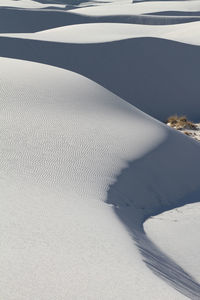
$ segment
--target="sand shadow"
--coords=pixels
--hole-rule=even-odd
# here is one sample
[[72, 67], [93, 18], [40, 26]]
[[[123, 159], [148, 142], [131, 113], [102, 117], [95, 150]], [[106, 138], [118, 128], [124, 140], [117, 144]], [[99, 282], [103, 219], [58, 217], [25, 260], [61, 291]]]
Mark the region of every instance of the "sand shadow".
[[[188, 11], [189, 12], [183, 11], [160, 11], [162, 12], [149, 13], [144, 15], [152, 15], [156, 16], [154, 15], [163, 16], [177, 16], [184, 17], [182, 16], [189, 17], [195, 17], [200, 16], [200, 12], [198, 11], [192, 11], [194, 12]], [[179, 0], [181, 1], [183, 0]]]
[[104, 87], [145, 112], [160, 120], [164, 120], [170, 115], [176, 113], [185, 114], [194, 121], [199, 121], [200, 115], [200, 103], [199, 99], [200, 91], [200, 86], [199, 82], [200, 74], [200, 47], [180, 43], [167, 40], [152, 38], [139, 38], [107, 43], [91, 44], [70, 44], [21, 39], [2, 37], [0, 39], [0, 56], [42, 63], [62, 68], [76, 72], [98, 83]]
[[99, 16], [86, 16], [77, 14], [71, 10], [74, 7], [66, 7], [63, 9], [53, 7], [49, 7], [44, 9], [23, 9], [0, 7], [0, 33], [31, 33], [49, 29], [63, 26], [67, 26], [76, 24], [93, 23], [118, 23], [141, 24], [158, 25], [175, 24], [196, 21], [200, 20], [199, 17], [184, 18], [186, 17], [170, 17], [162, 16], [138, 15], [122, 16], [124, 15], [97, 17]]
[[79, 5], [83, 3], [85, 3], [94, 2], [90, 0], [35, 0], [36, 2], [44, 4], [59, 4], [68, 5], [66, 4], [73, 5]]
[[[180, 136], [173, 135], [169, 135], [166, 141], [146, 156], [136, 161], [131, 162], [128, 168], [124, 169], [118, 177], [115, 183], [110, 186], [107, 196], [107, 203], [112, 204], [115, 212], [119, 219], [125, 226], [131, 235], [141, 254], [146, 265], [159, 277], [183, 294], [191, 299], [200, 299], [200, 285], [196, 280], [174, 261], [158, 248], [148, 237], [145, 233], [143, 227], [143, 222], [148, 218], [168, 210], [182, 206], [186, 204], [200, 201], [200, 182], [199, 184], [200, 173], [199, 166], [195, 165], [196, 163], [188, 153], [199, 155], [200, 145], [195, 142], [193, 143], [184, 137], [180, 143]], [[191, 186], [184, 174], [186, 167], [195, 170], [189, 181], [194, 183]], [[180, 154], [179, 144], [185, 147], [184, 153]], [[170, 156], [170, 160], [165, 158]], [[185, 192], [186, 196], [183, 196]]]

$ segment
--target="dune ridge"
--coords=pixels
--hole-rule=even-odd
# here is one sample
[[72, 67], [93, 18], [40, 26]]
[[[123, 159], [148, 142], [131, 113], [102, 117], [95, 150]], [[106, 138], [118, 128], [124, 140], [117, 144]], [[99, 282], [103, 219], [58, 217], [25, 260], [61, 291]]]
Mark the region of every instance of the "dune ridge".
[[[188, 250], [195, 244], [198, 249], [199, 243], [195, 235], [199, 226], [197, 204], [200, 198], [200, 170], [199, 166], [200, 144], [160, 122], [173, 113], [185, 114], [194, 121], [199, 120], [199, 99], [200, 53], [198, 32], [199, 24], [199, 1], [149, 1], [133, 3], [129, 1], [77, 1], [73, 3], [67, 0], [9, 1], [1, 1], [0, 12], [0, 97], [1, 103], [0, 118], [1, 122], [0, 147], [0, 185], [1, 191], [0, 230], [0, 297], [5, 300], [106, 299], [126, 300], [139, 299], [200, 299], [198, 268], [193, 256], [198, 252]], [[173, 217], [182, 206], [184, 222], [166, 227], [168, 219], [162, 218], [162, 214], [173, 212]], [[192, 207], [195, 223], [190, 217], [190, 222], [185, 223], [188, 207]], [[179, 241], [177, 237], [187, 227], [189, 234]], [[161, 216], [160, 228], [155, 228], [154, 223]]]
[[[163, 121], [171, 114], [178, 112], [181, 114], [187, 113], [188, 117], [195, 121], [199, 119], [199, 96], [200, 92], [199, 81], [200, 72], [199, 59], [199, 46], [187, 45], [167, 40], [151, 38], [140, 38], [127, 40], [117, 41], [110, 43], [86, 44], [79, 44], [57, 43], [41, 41], [0, 37], [1, 44], [0, 53], [1, 56], [38, 62], [64, 68], [76, 72], [93, 80], [143, 111]], [[46, 54], [48, 50], [48, 57]]]
[[[140, 157], [165, 139], [165, 126], [155, 123], [152, 119], [94, 83], [73, 73], [60, 69], [30, 62], [1, 58], [1, 83], [3, 87], [1, 91], [2, 107], [6, 113], [2, 114], [1, 153], [1, 171], [4, 175], [1, 184], [4, 196], [1, 202], [2, 208], [1, 223], [9, 236], [2, 236], [4, 259], [1, 263], [1, 297], [9, 299], [24, 299], [28, 297], [42, 299], [51, 299], [65, 297], [74, 298], [81, 294], [84, 299], [101, 297], [110, 299], [114, 296], [118, 299], [125, 298], [140, 297], [141, 293], [132, 283], [141, 271], [141, 281], [145, 278], [149, 282], [143, 292], [154, 280], [142, 263], [128, 235], [124, 233], [121, 223], [117, 221], [111, 207], [104, 204], [109, 186], [115, 179], [115, 174], [120, 173], [120, 169], [126, 167], [128, 160]], [[136, 140], [138, 123], [142, 128], [144, 136], [148, 127], [149, 139], [141, 139], [141, 132]], [[20, 68], [23, 75], [19, 77], [13, 70]], [[120, 291], [115, 288], [120, 277], [121, 283]], [[167, 295], [173, 295], [174, 291], [167, 288]], [[101, 252], [100, 259], [94, 264], [95, 258]], [[11, 270], [12, 278], [6, 271], [6, 267]], [[130, 132], [135, 132], [134, 138], [130, 139]], [[166, 289], [164, 282], [158, 289]], [[151, 290], [152, 297], [158, 294]], [[109, 262], [109, 269], [105, 272], [105, 268]], [[24, 286], [16, 292], [18, 285]], [[124, 239], [121, 247], [117, 244]], [[98, 283], [95, 277], [98, 271]], [[124, 271], [119, 266], [122, 262]], [[78, 282], [79, 289], [74, 288]], [[132, 260], [133, 252], [136, 259]], [[86, 267], [88, 276], [85, 278]], [[49, 287], [49, 281], [54, 284]], [[106, 284], [112, 281], [111, 286]], [[89, 291], [85, 285], [89, 285]]]
[[[141, 24], [160, 25], [184, 23], [189, 22], [198, 21], [200, 18], [199, 16], [179, 16], [176, 17], [166, 16], [135, 15], [131, 15], [123, 16], [125, 15], [102, 16], [88, 16], [77, 14], [75, 10], [66, 10], [60, 11], [53, 9], [48, 9], [44, 10], [38, 9], [28, 9], [8, 8], [0, 6], [0, 33], [31, 33], [58, 27], [63, 26], [67, 26], [77, 24], [110, 22], [111, 23], [118, 23]], [[37, 17], [37, 22], [34, 21]]]
[[200, 30], [200, 22], [196, 22], [164, 26], [154, 25], [142, 25], [114, 23], [105, 23], [80, 24], [71, 26], [65, 26], [42, 31], [30, 34], [1, 34], [0, 36], [3, 36], [19, 38], [37, 40], [54, 42], [69, 43], [81, 43], [85, 44], [90, 43], [101, 43], [125, 40], [126, 39], [147, 37], [160, 38], [189, 44], [194, 45], [200, 45], [200, 39], [198, 33], [199, 28]]

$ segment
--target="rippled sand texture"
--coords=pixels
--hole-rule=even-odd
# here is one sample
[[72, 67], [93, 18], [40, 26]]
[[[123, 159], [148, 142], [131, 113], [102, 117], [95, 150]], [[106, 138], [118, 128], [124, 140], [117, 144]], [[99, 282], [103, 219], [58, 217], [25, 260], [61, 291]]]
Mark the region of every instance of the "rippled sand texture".
[[135, 2], [119, 0], [102, 1], [38, 0], [1, 0], [0, 6], [0, 231], [0, 298], [4, 300], [134, 300], [200, 299], [198, 251], [200, 244], [198, 234], [200, 226], [199, 215], [200, 185], [200, 143], [168, 127], [163, 122], [171, 113], [185, 114], [195, 122], [199, 122], [200, 116], [200, 47], [200, 1], [153, 1]]

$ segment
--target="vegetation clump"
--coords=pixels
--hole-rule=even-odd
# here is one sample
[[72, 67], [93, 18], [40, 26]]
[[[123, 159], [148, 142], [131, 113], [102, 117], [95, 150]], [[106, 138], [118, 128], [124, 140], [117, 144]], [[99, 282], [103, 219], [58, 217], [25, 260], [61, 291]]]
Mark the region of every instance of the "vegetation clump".
[[173, 115], [169, 117], [166, 122], [169, 126], [174, 128], [178, 130], [183, 130], [188, 129], [193, 130], [197, 130], [197, 126], [192, 122], [188, 120], [186, 116], [183, 116]]

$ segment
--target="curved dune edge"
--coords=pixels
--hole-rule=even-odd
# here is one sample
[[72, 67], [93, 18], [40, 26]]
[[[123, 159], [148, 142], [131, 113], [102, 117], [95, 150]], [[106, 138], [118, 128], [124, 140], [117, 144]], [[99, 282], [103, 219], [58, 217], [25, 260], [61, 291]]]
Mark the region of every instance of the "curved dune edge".
[[[151, 297], [157, 297], [166, 291], [166, 300], [174, 295], [179, 296], [145, 269], [133, 246], [130, 238], [117, 221], [112, 209], [100, 202], [105, 199], [109, 184], [110, 186], [106, 203], [113, 204], [118, 216], [128, 210], [134, 220], [134, 237], [140, 249], [142, 239], [146, 247], [153, 244], [143, 235], [141, 223], [147, 214], [153, 214], [169, 205], [178, 205], [178, 198], [199, 186], [199, 168], [195, 169], [186, 155], [178, 158], [173, 148], [180, 144], [194, 157], [199, 155], [199, 146], [188, 139], [149, 117], [89, 80], [67, 71], [43, 65], [1, 58], [2, 75], [1, 82], [4, 88], [1, 95], [3, 110], [8, 113], [2, 121], [1, 148], [1, 170], [3, 177], [1, 186], [4, 196], [1, 223], [10, 237], [3, 239], [4, 260], [2, 264], [2, 289], [7, 299], [12, 299], [12, 294], [7, 289], [7, 263], [15, 277], [9, 280], [9, 285], [20, 291], [14, 298], [27, 299], [27, 294], [44, 298], [62, 297], [66, 287], [72, 298], [81, 293], [87, 297], [106, 296], [109, 300], [114, 296], [118, 299], [135, 295], [139, 299], [148, 292]], [[180, 185], [170, 185], [170, 192], [176, 197], [172, 203], [156, 199], [154, 188], [149, 186], [148, 169], [153, 182], [152, 164], [160, 165], [161, 161], [168, 161], [166, 154], [170, 156], [173, 151], [176, 164], [172, 161], [170, 166], [178, 167], [178, 175], [183, 174], [179, 163], [187, 157], [188, 164], [186, 168], [193, 167], [194, 177], [188, 185], [180, 177]], [[181, 290], [178, 282], [176, 288], [185, 295], [199, 295], [199, 286], [192, 278], [173, 262], [169, 265], [185, 275]], [[85, 290], [82, 284], [82, 275], [77, 275], [76, 268], [89, 271], [89, 276], [83, 280], [90, 281], [90, 289]], [[105, 281], [112, 279], [114, 285], [121, 280], [120, 291], [115, 287], [115, 291], [105, 288]], [[139, 271], [146, 286], [136, 288], [133, 284]], [[41, 279], [45, 285], [50, 280], [54, 289], [40, 289], [39, 283]], [[67, 251], [60, 261], [55, 243]], [[98, 268], [98, 286], [104, 288], [100, 293], [92, 277]], [[44, 280], [44, 274], [47, 270], [47, 265], [56, 270]], [[97, 245], [103, 245], [106, 249], [94, 247], [96, 229], [99, 233]], [[127, 162], [134, 158], [134, 174], [131, 168], [126, 168]], [[32, 271], [39, 262], [40, 268], [36, 271], [37, 277], [33, 282]], [[120, 181], [128, 171], [128, 178], [122, 189]], [[171, 197], [166, 192], [169, 188], [169, 181], [163, 188], [164, 197]], [[84, 261], [77, 257], [82, 254], [84, 242], [88, 245], [84, 252]], [[58, 278], [67, 271], [68, 276], [63, 277], [63, 284], [56, 282]], [[97, 255], [101, 261], [100, 265], [89, 258]], [[156, 167], [154, 176], [158, 176], [162, 181], [162, 174]], [[158, 280], [159, 284], [155, 290], [148, 287]], [[14, 70], [19, 67], [23, 75], [19, 78]], [[145, 200], [145, 182], [147, 182], [148, 201]], [[74, 231], [77, 218], [82, 225]], [[78, 290], [72, 288], [78, 279], [79, 285]], [[23, 282], [27, 283], [23, 289], [16, 288]], [[109, 261], [109, 270], [105, 276], [105, 266]], [[125, 220], [125, 226], [131, 219], [127, 215]], [[12, 221], [13, 217], [13, 209], [15, 209], [14, 226]], [[45, 261], [39, 261], [38, 252]], [[111, 264], [109, 254], [115, 257]], [[31, 241], [26, 241], [28, 236], [32, 236]], [[87, 125], [86, 121], [93, 124], [93, 127]], [[93, 235], [87, 241], [89, 232]], [[121, 268], [114, 261], [120, 261]], [[72, 235], [74, 242], [69, 245]], [[48, 223], [51, 215], [52, 225]], [[30, 252], [29, 245], [35, 250]], [[67, 210], [71, 214], [66, 218]], [[21, 275], [21, 269], [27, 278]], [[45, 250], [45, 257], [40, 254]], [[55, 228], [56, 221], [60, 225]], [[123, 138], [123, 148], [120, 146]], [[125, 259], [122, 265], [122, 255]], [[63, 232], [64, 227], [69, 230]], [[118, 245], [120, 239], [122, 247]], [[147, 172], [138, 172], [142, 169]], [[80, 213], [76, 210], [81, 207]], [[116, 273], [113, 278], [113, 269]], [[93, 230], [95, 217], [95, 230]], [[165, 177], [167, 169], [165, 165]], [[23, 260], [19, 259], [22, 254]], [[11, 263], [14, 258], [15, 264]], [[31, 68], [32, 72], [27, 72]]]
[[[38, 2], [40, 1], [24, 0], [1, 0], [0, 7], [3, 6], [8, 7], [25, 8], [45, 8], [49, 7], [49, 4], [43, 4]], [[65, 7], [64, 5], [54, 4], [54, 7], [61, 8]]]
[[196, 0], [194, 1], [146, 1], [139, 3], [124, 3], [126, 4], [121, 3], [109, 5], [99, 6], [98, 9], [96, 7], [92, 7], [80, 8], [76, 9], [76, 13], [93, 16], [118, 15], [138, 14], [157, 13], [163, 11], [170, 11], [168, 10], [179, 11], [184, 12], [184, 11], [188, 12], [192, 12], [199, 11], [199, 6], [200, 0]]
[[86, 44], [89, 43], [101, 43], [117, 41], [129, 39], [146, 37], [155, 38], [160, 38], [189, 44], [194, 45], [200, 45], [200, 39], [199, 34], [200, 26], [200, 22], [194, 22], [190, 23], [186, 23], [182, 24], [159, 26], [160, 25], [143, 25], [129, 24], [107, 23], [77, 24], [77, 25], [60, 27], [35, 33], [27, 34], [0, 34], [0, 36], [45, 41], [53, 42]]
[[[199, 261], [199, 255], [198, 251], [199, 247], [199, 241], [198, 237], [199, 233], [199, 220], [200, 206], [198, 202], [193, 204], [189, 204], [182, 207], [165, 212], [159, 215], [147, 220], [144, 224], [144, 229], [147, 234], [156, 244], [159, 248], [164, 250], [171, 257], [183, 267], [191, 274], [195, 277], [194, 278], [200, 282]], [[164, 229], [168, 228], [168, 230]]]
[[[112, 207], [104, 203], [109, 185], [113, 183], [120, 170], [126, 167], [128, 161], [143, 156], [165, 140], [169, 129], [89, 80], [71, 72], [49, 66], [17, 60], [1, 58], [1, 110], [1, 158], [0, 162], [1, 176], [0, 186], [2, 195], [1, 202], [1, 251], [0, 286], [3, 299], [17, 299], [24, 300], [28, 298], [37, 299], [77, 298], [81, 295], [82, 299], [123, 299], [142, 298], [147, 292], [154, 298], [166, 291], [166, 297], [183, 298], [146, 268], [128, 233], [117, 219]], [[15, 70], [20, 69], [21, 77]], [[132, 283], [138, 282], [137, 287]]]
[[[111, 23], [120, 23], [137, 24], [162, 25], [184, 23], [198, 21], [200, 20], [200, 16], [182, 16], [162, 16], [140, 15], [124, 15], [102, 16], [88, 16], [76, 14], [76, 10], [67, 11], [57, 10], [27, 9], [7, 8], [3, 6], [0, 6], [0, 33], [32, 33], [53, 28], [57, 28], [63, 26], [70, 26], [75, 24], [96, 23], [110, 22]], [[34, 21], [37, 19], [37, 22]]]
[[[156, 231], [148, 236], [144, 231], [143, 226], [143, 222], [147, 220], [148, 225], [148, 218], [155, 215], [160, 217], [160, 213], [177, 208], [189, 203], [199, 202], [200, 196], [199, 177], [198, 172], [199, 172], [195, 157], [199, 156], [199, 144], [190, 140], [178, 133], [172, 131], [165, 142], [141, 159], [131, 162], [128, 167], [121, 172], [116, 181], [110, 188], [108, 192], [107, 203], [114, 205], [114, 210], [118, 217], [129, 231], [136, 243], [143, 257], [144, 261], [152, 271], [180, 292], [191, 299], [198, 299], [200, 295], [200, 285], [192, 276], [191, 268], [187, 268], [187, 264], [181, 264], [182, 261], [174, 259], [178, 256], [169, 255], [172, 253], [163, 243], [157, 243], [158, 239], [155, 239]], [[191, 181], [186, 178], [184, 170], [188, 168], [192, 177]], [[187, 225], [192, 232], [193, 223]], [[165, 240], [165, 236], [164, 231], [161, 231], [163, 235], [162, 240]], [[191, 245], [186, 245], [189, 252]], [[170, 240], [170, 229], [167, 235]], [[185, 148], [185, 152], [180, 150]], [[160, 245], [164, 247], [159, 248]]]
[[[178, 109], [193, 119], [199, 118], [199, 47], [170, 41], [177, 37], [186, 38], [189, 44], [199, 43], [195, 31], [198, 23], [182, 24], [181, 30], [166, 32], [156, 26], [156, 30], [161, 30], [160, 36], [143, 38], [125, 36], [132, 25], [110, 24], [81, 25], [82, 43], [76, 35], [80, 34], [79, 26], [68, 26], [34, 34], [1, 36], [0, 56], [9, 57], [0, 59], [1, 138], [0, 183], [2, 195], [0, 216], [1, 237], [0, 278], [0, 293], [4, 300], [24, 300], [28, 298], [42, 300], [69, 299], [108, 299], [125, 300], [140, 299], [173, 299], [200, 299], [200, 285], [192, 268], [180, 260], [164, 245], [145, 233], [142, 223], [150, 217], [186, 204], [199, 201], [200, 195], [199, 170], [198, 166], [200, 145], [160, 123], [122, 100], [118, 96], [161, 120]], [[140, 13], [162, 12], [170, 6], [188, 14], [198, 14], [199, 1], [171, 2], [140, 3], [134, 4], [135, 13], [140, 17]], [[114, 15], [121, 7], [124, 20], [128, 19], [127, 10], [134, 5], [119, 0], [117, 6], [114, 1], [98, 6], [101, 8], [88, 7], [76, 11], [83, 18], [99, 16], [111, 18], [109, 11]], [[140, 22], [174, 22], [183, 21], [184, 17], [141, 16]], [[43, 36], [44, 41], [27, 37], [36, 35]], [[139, 20], [136, 15], [131, 17], [133, 22]], [[93, 37], [98, 32], [100, 42]], [[190, 174], [189, 181], [185, 174], [185, 169]], [[24, 6], [33, 2], [23, 0]], [[24, 31], [20, 24], [16, 31]], [[47, 18], [42, 26], [49, 25]], [[35, 28], [31, 23], [27, 30]], [[55, 10], [47, 8], [46, 13]], [[193, 224], [187, 226], [192, 231]], [[58, 23], [55, 19], [52, 28]], [[152, 28], [148, 25], [149, 35]], [[71, 35], [71, 44], [67, 39]], [[89, 37], [92, 44], [87, 44]], [[162, 39], [166, 33], [167, 40]]]
[[[81, 294], [86, 298], [104, 297], [120, 299], [134, 297], [141, 299], [148, 292], [149, 297], [161, 297], [166, 290], [166, 298], [175, 297], [179, 300], [179, 295], [158, 279], [164, 277], [162, 264], [156, 265], [154, 272], [159, 271], [159, 278], [144, 267], [136, 248], [132, 245], [130, 237], [117, 220], [112, 208], [124, 223], [142, 251], [151, 250], [158, 260], [158, 249], [143, 235], [142, 224], [144, 218], [165, 209], [182, 204], [178, 199], [199, 187], [200, 170], [192, 158], [199, 159], [199, 145], [188, 138], [177, 133], [141, 112], [94, 83], [74, 73], [44, 65], [1, 58], [1, 83], [3, 87], [1, 91], [2, 108], [7, 114], [2, 114], [1, 137], [1, 189], [4, 196], [1, 202], [2, 206], [1, 225], [10, 236], [3, 236], [2, 251], [4, 259], [1, 263], [1, 288], [4, 299], [12, 299], [12, 290], [15, 290], [15, 298], [27, 299], [27, 295], [44, 299], [62, 298], [67, 290], [71, 298], [76, 297]], [[166, 256], [164, 260], [164, 272], [174, 270], [174, 287], [186, 296], [199, 297], [199, 285], [184, 271]], [[185, 168], [194, 171], [188, 183], [183, 172]], [[142, 283], [136, 286], [132, 284], [138, 275]], [[20, 78], [14, 71], [19, 66], [21, 70]], [[178, 150], [181, 145], [186, 151], [180, 155]], [[7, 268], [12, 271], [13, 278], [6, 272]], [[98, 263], [90, 258], [98, 256]], [[163, 175], [168, 179], [163, 186]], [[98, 271], [98, 289], [95, 275]], [[85, 279], [90, 289], [85, 289]], [[26, 285], [22, 289], [18, 288], [22, 283]], [[155, 177], [159, 185], [154, 186]], [[104, 204], [105, 199], [112, 207]], [[78, 281], [78, 290], [74, 288]], [[127, 167], [127, 163], [132, 160], [131, 164]], [[95, 237], [98, 232], [98, 243]], [[107, 263], [110, 269], [105, 270]], [[49, 280], [53, 289], [49, 288]], [[112, 284], [106, 284], [112, 279]], [[62, 282], [58, 281], [62, 275]], [[121, 283], [117, 289], [119, 279]], [[48, 289], [44, 289], [47, 283]]]
[[119, 41], [110, 43], [92, 44], [70, 44], [58, 43], [1, 37], [0, 56], [21, 59], [43, 63], [48, 65], [52, 65], [78, 73], [94, 81], [145, 112], [163, 121], [170, 115], [176, 113], [185, 114], [194, 121], [199, 121], [200, 101], [199, 103], [200, 87], [199, 82], [200, 72], [199, 47], [166, 40], [151, 38], [141, 38]]

